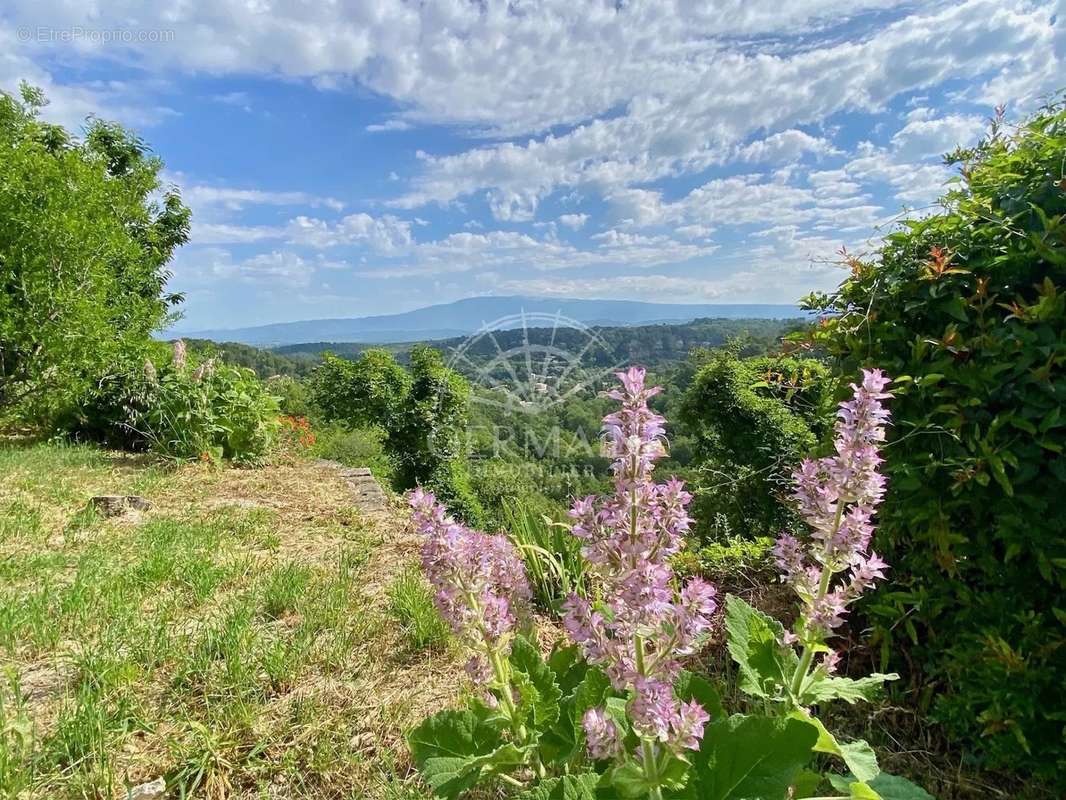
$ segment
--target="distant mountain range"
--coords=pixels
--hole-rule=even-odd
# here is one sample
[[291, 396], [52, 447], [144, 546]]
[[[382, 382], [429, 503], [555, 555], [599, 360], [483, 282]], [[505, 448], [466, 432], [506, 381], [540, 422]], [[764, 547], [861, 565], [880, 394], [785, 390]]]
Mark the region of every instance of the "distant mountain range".
[[528, 327], [551, 327], [555, 316], [568, 320], [599, 326], [625, 326], [686, 322], [700, 318], [751, 319], [785, 319], [806, 316], [797, 306], [764, 304], [672, 304], [635, 301], [567, 299], [520, 296], [470, 298], [396, 314], [350, 318], [309, 320], [241, 328], [167, 332], [168, 337], [178, 336], [236, 342], [265, 347], [311, 342], [352, 342], [375, 343], [424, 341], [465, 336], [486, 328], [513, 329], [523, 327], [523, 318]]

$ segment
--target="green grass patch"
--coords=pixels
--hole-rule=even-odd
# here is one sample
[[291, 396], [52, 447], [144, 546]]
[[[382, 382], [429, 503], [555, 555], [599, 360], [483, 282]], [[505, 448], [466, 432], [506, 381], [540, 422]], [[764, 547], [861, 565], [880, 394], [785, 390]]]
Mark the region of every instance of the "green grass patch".
[[399, 574], [388, 590], [390, 613], [402, 628], [404, 637], [410, 649], [414, 651], [439, 650], [446, 648], [450, 639], [450, 631], [434, 604], [430, 588], [421, 573], [415, 568], [408, 568]]

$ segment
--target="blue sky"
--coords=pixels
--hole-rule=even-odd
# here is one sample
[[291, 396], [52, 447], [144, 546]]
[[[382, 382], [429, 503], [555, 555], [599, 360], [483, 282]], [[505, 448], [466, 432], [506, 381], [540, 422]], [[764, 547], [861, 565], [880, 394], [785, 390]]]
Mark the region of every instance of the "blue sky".
[[51, 99], [47, 115], [76, 129], [90, 112], [134, 126], [166, 163], [166, 180], [180, 187], [194, 214], [192, 240], [174, 259], [172, 289], [186, 292], [184, 329], [394, 312], [479, 294], [525, 294], [688, 302], [792, 302], [810, 290], [831, 288], [842, 276], [832, 261], [839, 246], [869, 251], [905, 210], [922, 214], [951, 177], [938, 154], [978, 139], [997, 103], [1017, 117], [1066, 84], [1065, 0], [971, 0], [959, 3], [879, 0], [721, 0], [717, 2], [498, 2], [369, 0], [323, 4], [279, 0], [188, 2], [167, 4], [8, 1], [0, 12], [0, 88], [12, 90], [22, 78], [42, 87]]

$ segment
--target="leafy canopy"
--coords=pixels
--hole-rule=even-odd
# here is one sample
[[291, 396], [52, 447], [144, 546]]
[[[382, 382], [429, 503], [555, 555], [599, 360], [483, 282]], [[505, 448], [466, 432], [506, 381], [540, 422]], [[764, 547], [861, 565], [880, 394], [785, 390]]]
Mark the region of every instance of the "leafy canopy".
[[159, 192], [161, 163], [137, 136], [112, 123], [92, 119], [82, 140], [38, 117], [45, 101], [40, 91], [23, 85], [20, 98], [0, 92], [0, 416], [47, 420], [63, 407], [76, 402], [118, 361], [148, 346], [149, 334], [162, 326], [181, 297], [164, 291], [169, 274], [166, 267], [176, 247], [188, 240], [189, 212], [174, 189]]
[[995, 764], [1062, 780], [1066, 773], [1061, 695], [1066, 676], [1066, 538], [1060, 499], [1066, 487], [1066, 325], [1066, 106], [1059, 100], [1013, 129], [997, 116], [985, 141], [947, 157], [961, 173], [938, 213], [908, 222], [887, 238], [875, 259], [848, 258], [853, 273], [834, 293], [811, 296], [807, 305], [826, 314], [824, 323], [808, 334], [808, 342], [834, 355], [844, 376], [874, 364], [895, 377], [894, 428], [885, 451], [889, 493], [882, 513], [877, 548], [893, 566], [890, 583], [867, 609], [878, 625], [885, 657], [901, 666], [923, 665], [927, 682], [936, 682], [934, 714]]

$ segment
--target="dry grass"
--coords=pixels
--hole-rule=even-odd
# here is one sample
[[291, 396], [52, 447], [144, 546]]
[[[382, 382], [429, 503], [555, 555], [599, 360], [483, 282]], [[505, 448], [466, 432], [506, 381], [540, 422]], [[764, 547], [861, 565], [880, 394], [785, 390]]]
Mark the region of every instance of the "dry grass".
[[[285, 463], [254, 470], [217, 469], [197, 464], [170, 469], [143, 459], [82, 448], [10, 445], [0, 450], [0, 652], [6, 677], [0, 709], [0, 795], [29, 799], [125, 797], [124, 787], [165, 775], [174, 796], [217, 798], [424, 798], [410, 771], [402, 734], [423, 716], [455, 701], [460, 669], [451, 654], [413, 652], [402, 644], [403, 630], [387, 613], [386, 592], [394, 576], [414, 560], [414, 536], [394, 511], [366, 515], [353, 506], [349, 489], [333, 470], [307, 462]], [[83, 510], [89, 496], [105, 493], [142, 494], [153, 504], [149, 511], [105, 520]]]

